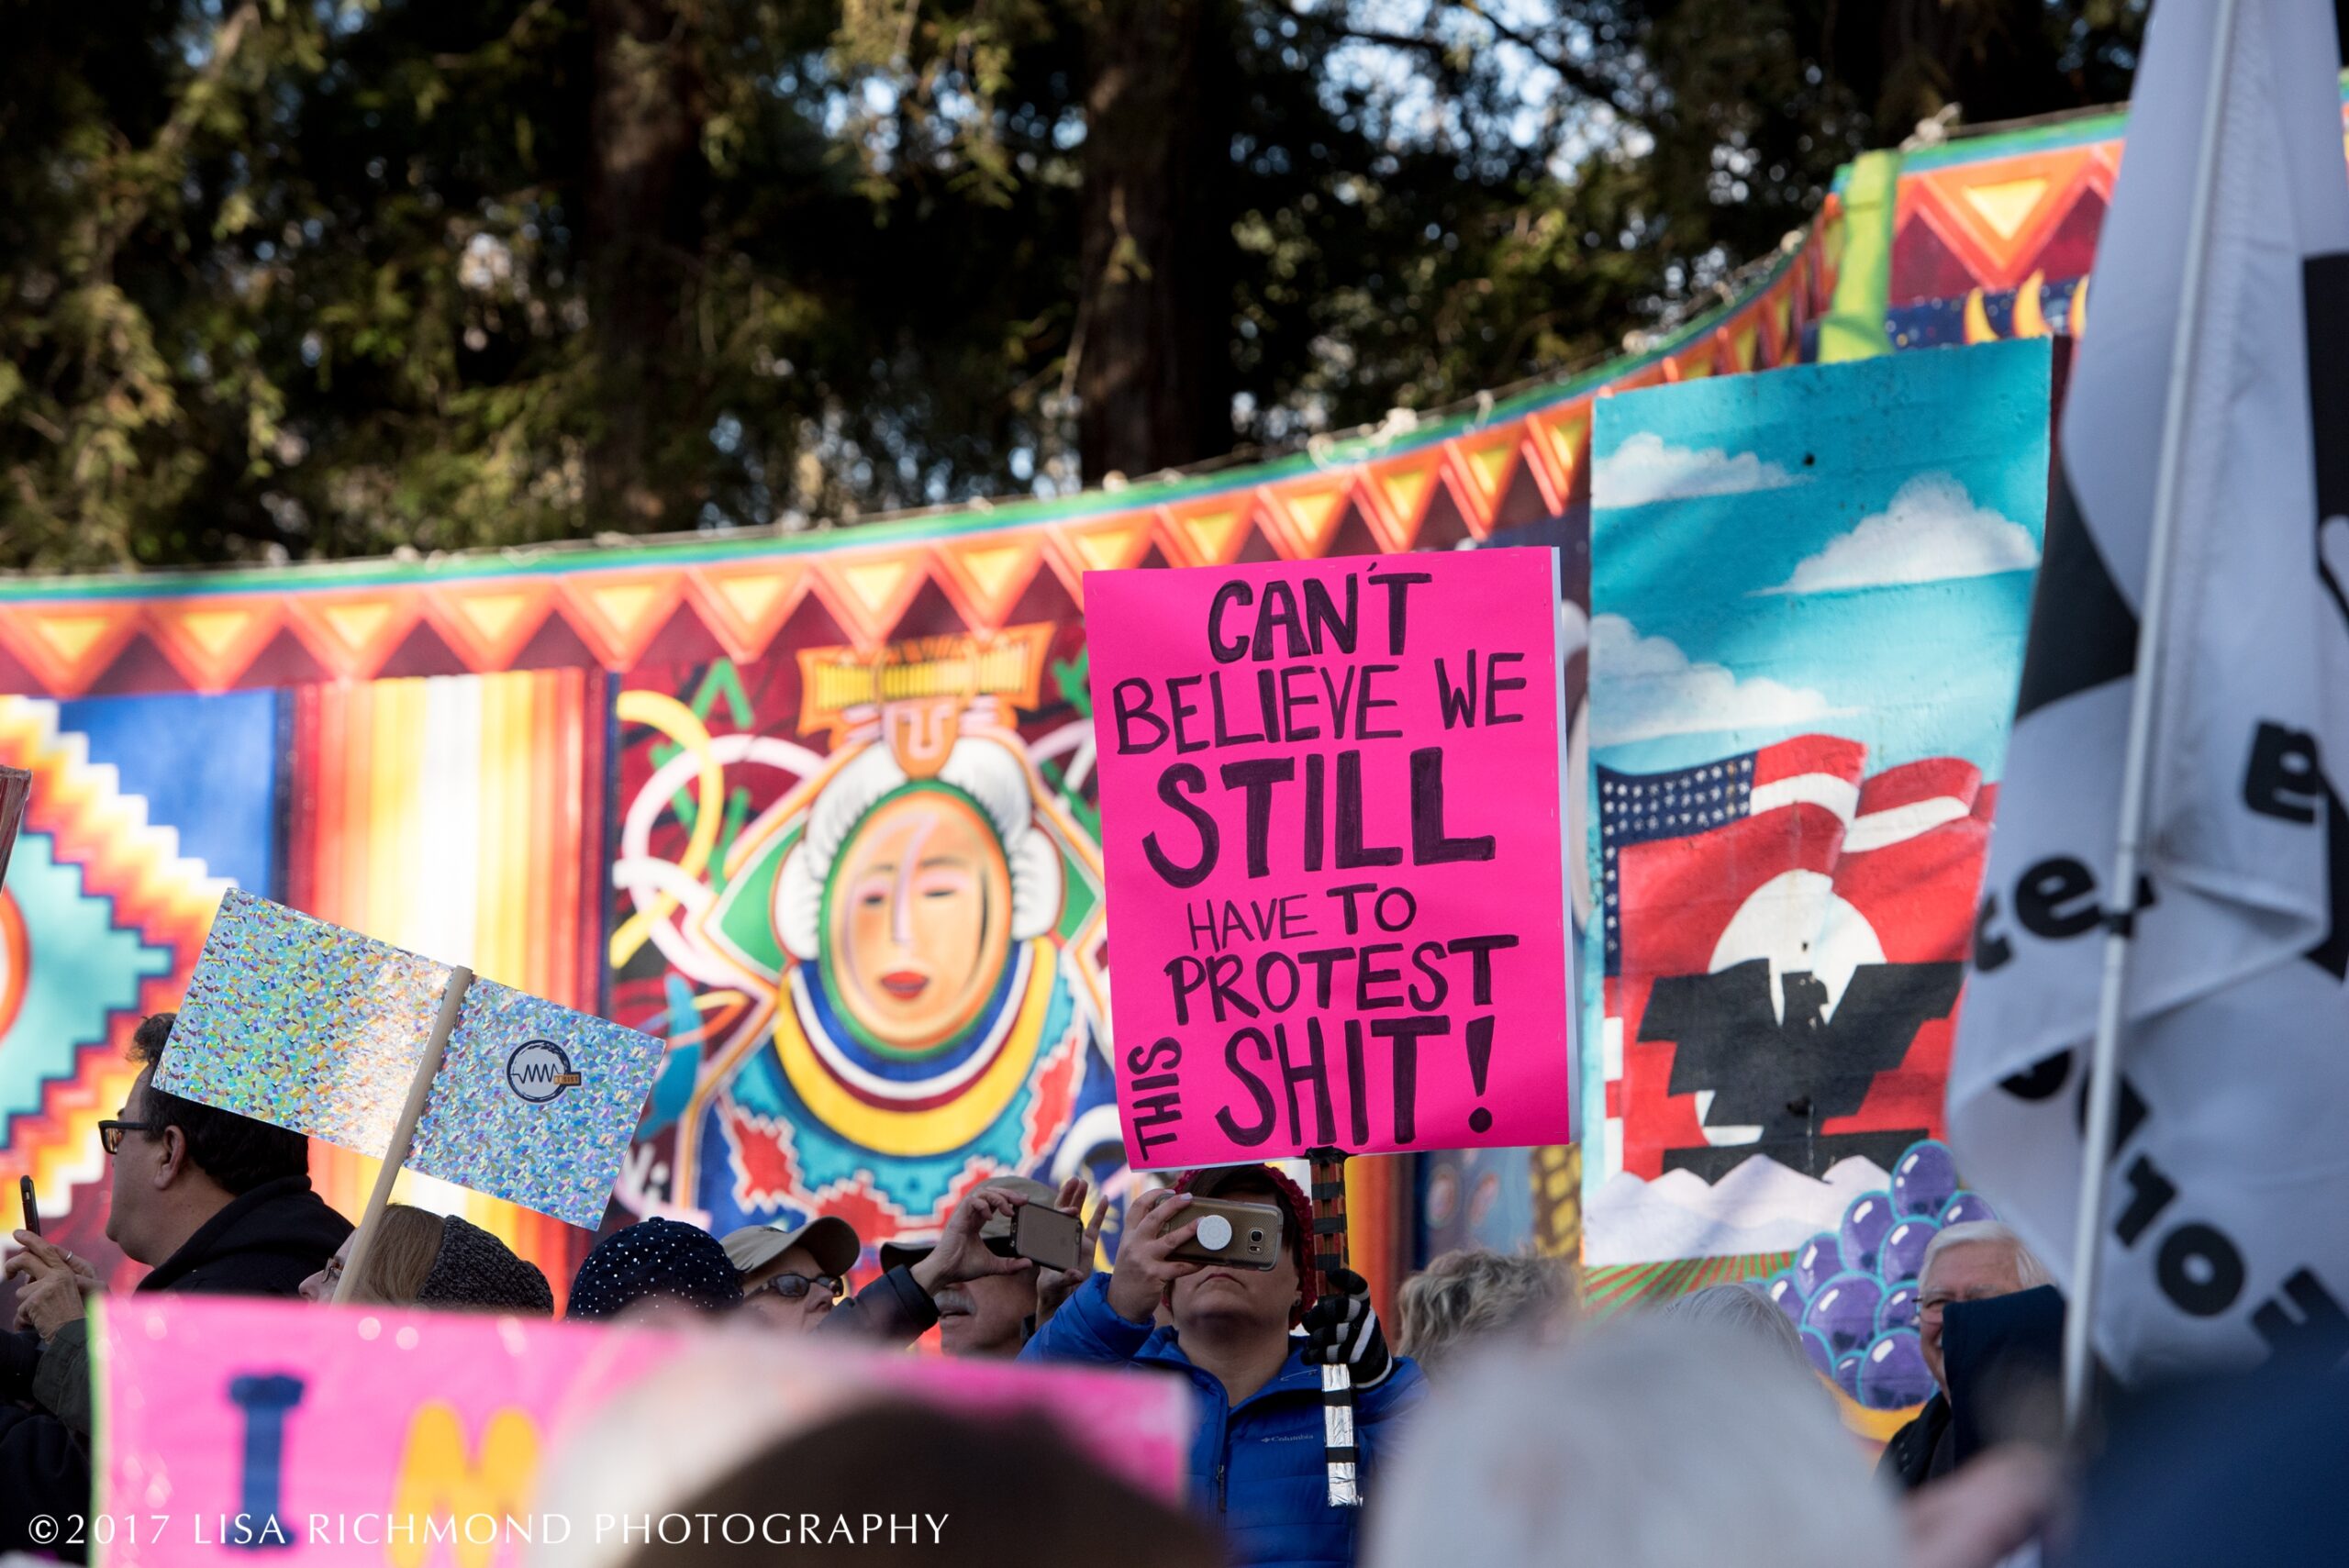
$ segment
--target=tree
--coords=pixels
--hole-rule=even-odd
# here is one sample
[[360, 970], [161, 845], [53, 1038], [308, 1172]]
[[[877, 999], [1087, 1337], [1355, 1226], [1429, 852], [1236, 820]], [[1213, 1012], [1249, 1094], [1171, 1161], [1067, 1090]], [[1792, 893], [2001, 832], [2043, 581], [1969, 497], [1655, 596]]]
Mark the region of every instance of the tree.
[[878, 510], [1135, 474], [1441, 405], [1591, 359], [1706, 292], [1809, 217], [1839, 163], [1956, 98], [1976, 117], [2108, 102], [2123, 95], [2143, 6], [2122, 0], [121, 0], [112, 7], [19, 6], [0, 78], [0, 561], [87, 569], [528, 543], [600, 531], [848, 521]]

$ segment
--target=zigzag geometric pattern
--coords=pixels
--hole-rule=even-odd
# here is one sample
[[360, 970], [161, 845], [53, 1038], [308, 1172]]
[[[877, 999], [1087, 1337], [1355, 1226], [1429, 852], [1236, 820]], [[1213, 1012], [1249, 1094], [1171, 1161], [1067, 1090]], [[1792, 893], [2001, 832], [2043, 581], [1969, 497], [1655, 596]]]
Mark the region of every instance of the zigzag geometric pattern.
[[61, 697], [234, 689], [538, 669], [596, 667], [623, 673], [642, 663], [754, 659], [810, 628], [864, 651], [933, 630], [987, 630], [1081, 612], [1085, 572], [1144, 564], [1197, 565], [1442, 547], [1560, 513], [1586, 494], [1591, 399], [1634, 386], [1765, 368], [1800, 357], [1802, 329], [1826, 298], [1832, 283], [1815, 245], [1792, 256], [1755, 292], [1640, 359], [1429, 431], [1346, 445], [1322, 462], [1292, 461], [1224, 476], [1145, 484], [1070, 504], [955, 512], [817, 535], [648, 543], [608, 550], [557, 551], [516, 565], [508, 554], [403, 566], [159, 578], [146, 595], [69, 582], [0, 587], [0, 691]]
[[[126, 1059], [132, 1031], [144, 1015], [177, 1006], [227, 883], [206, 875], [200, 863], [182, 857], [175, 829], [150, 825], [142, 798], [118, 794], [114, 768], [89, 762], [83, 736], [59, 733], [54, 704], [0, 697], [0, 760], [35, 774], [23, 832], [49, 836], [55, 862], [79, 867], [83, 895], [110, 902], [114, 929], [136, 932], [144, 946], [166, 955], [160, 971], [139, 981], [136, 1005], [110, 1016], [105, 1039], [83, 1042], [72, 1075], [49, 1080], [39, 1109], [22, 1111], [10, 1121], [0, 1157], [0, 1183], [32, 1175], [38, 1199], [51, 1214], [67, 1212], [72, 1187], [105, 1180], [106, 1170], [95, 1124], [117, 1113], [137, 1073]], [[39, 933], [34, 933], [33, 962], [40, 963]]]
[[[987, 630], [1082, 608], [1085, 571], [1144, 564], [1196, 565], [1439, 547], [1564, 511], [1586, 494], [1591, 400], [1644, 385], [1770, 368], [1801, 358], [1805, 329], [1827, 306], [1841, 250], [1841, 203], [1831, 195], [1803, 244], [1756, 290], [1645, 353], [1442, 427], [1220, 476], [1150, 484], [1069, 503], [947, 512], [834, 533], [648, 543], [615, 549], [313, 571], [158, 578], [150, 594], [126, 594], [120, 579], [0, 586], [0, 691], [54, 696], [195, 691], [564, 667], [628, 672], [642, 662], [757, 658], [797, 623], [864, 650], [928, 630], [936, 594], [964, 629]], [[1908, 154], [1897, 192], [1890, 304], [1904, 345], [2079, 330], [2096, 239], [2121, 161], [2124, 117], [2111, 115]]]

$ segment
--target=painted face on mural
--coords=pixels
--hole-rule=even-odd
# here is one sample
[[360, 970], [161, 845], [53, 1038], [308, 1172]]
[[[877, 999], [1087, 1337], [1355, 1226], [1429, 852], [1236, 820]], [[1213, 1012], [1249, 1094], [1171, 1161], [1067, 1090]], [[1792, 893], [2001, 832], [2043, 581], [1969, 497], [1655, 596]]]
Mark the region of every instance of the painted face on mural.
[[977, 1018], [1008, 959], [1012, 883], [1002, 848], [990, 824], [968, 802], [946, 791], [925, 788], [886, 799], [861, 823], [836, 862], [829, 902], [827, 944], [841, 1004], [857, 1025], [884, 1046], [914, 1051], [942, 1043]]

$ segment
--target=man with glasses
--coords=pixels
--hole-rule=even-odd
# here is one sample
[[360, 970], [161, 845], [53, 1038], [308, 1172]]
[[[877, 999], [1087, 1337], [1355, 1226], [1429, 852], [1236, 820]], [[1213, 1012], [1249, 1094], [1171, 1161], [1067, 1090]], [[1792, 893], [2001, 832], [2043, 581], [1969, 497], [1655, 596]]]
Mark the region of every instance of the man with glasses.
[[[939, 1315], [941, 1350], [952, 1356], [1008, 1359], [1017, 1357], [1030, 1338], [1091, 1272], [1104, 1211], [1097, 1204], [1080, 1244], [1081, 1266], [1074, 1273], [1047, 1268], [1024, 1259], [1014, 1268], [941, 1286], [933, 1293]], [[1031, 1178], [1007, 1175], [989, 1178], [976, 1190], [1006, 1194], [1018, 1201], [1081, 1216], [1089, 1185], [1084, 1179], [1072, 1179], [1058, 1190]], [[882, 1265], [918, 1269], [935, 1253], [936, 1240], [902, 1239], [880, 1246]], [[1004, 1213], [985, 1222], [980, 1240], [998, 1257], [1013, 1259], [1013, 1213]]]
[[991, 1223], [1005, 1230], [1021, 1199], [985, 1183], [956, 1206], [937, 1245], [917, 1262], [894, 1265], [853, 1297], [843, 1296], [844, 1281], [862, 1254], [862, 1240], [845, 1221], [828, 1216], [800, 1226], [748, 1227], [729, 1233], [722, 1242], [742, 1283], [747, 1308], [781, 1331], [842, 1333], [893, 1345], [909, 1344], [940, 1320], [939, 1296], [975, 1279], [1030, 1270], [1026, 1260], [997, 1255], [987, 1247], [985, 1233]]
[[1879, 1462], [1877, 1474], [1912, 1491], [1954, 1469], [1957, 1454], [1951, 1379], [1944, 1357], [1944, 1325], [1953, 1306], [2012, 1296], [2050, 1283], [2045, 1268], [2010, 1228], [1993, 1221], [1970, 1221], [1945, 1227], [1934, 1236], [1924, 1255], [1918, 1282], [1918, 1330], [1922, 1356], [1940, 1390], [1912, 1420], [1893, 1435]]
[[[152, 1083], [176, 1015], [163, 1012], [144, 1019], [134, 1033], [130, 1057], [141, 1066], [118, 1117], [99, 1122], [99, 1136], [110, 1167], [110, 1204], [105, 1233], [131, 1260], [150, 1266], [137, 1291], [295, 1296], [304, 1279], [324, 1268], [352, 1228], [311, 1189], [305, 1136], [156, 1090]], [[83, 1297], [101, 1287], [88, 1263], [21, 1229], [4, 1273], [19, 1283], [16, 1334], [0, 1336], [0, 1397], [30, 1398], [41, 1408], [0, 1414], [0, 1549], [55, 1549], [28, 1538], [34, 1516], [86, 1513], [89, 1506], [89, 1405]]]

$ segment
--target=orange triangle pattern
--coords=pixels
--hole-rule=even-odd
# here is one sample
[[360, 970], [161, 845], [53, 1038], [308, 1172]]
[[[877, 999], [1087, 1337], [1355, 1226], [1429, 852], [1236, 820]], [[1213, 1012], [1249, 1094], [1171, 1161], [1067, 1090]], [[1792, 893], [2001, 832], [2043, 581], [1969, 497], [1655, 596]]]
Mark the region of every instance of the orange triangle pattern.
[[1287, 559], [1312, 559], [1325, 553], [1341, 523], [1353, 484], [1351, 472], [1340, 472], [1266, 485], [1262, 490], [1279, 550]]
[[1234, 561], [1246, 547], [1256, 501], [1253, 491], [1243, 488], [1160, 508], [1161, 536], [1166, 542], [1169, 558], [1182, 565], [1225, 565]]
[[423, 615], [423, 597], [415, 591], [394, 588], [286, 596], [283, 601], [289, 624], [316, 658], [340, 680], [371, 679]]
[[1357, 491], [1363, 506], [1384, 550], [1394, 553], [1408, 550], [1416, 540], [1430, 505], [1441, 482], [1443, 453], [1440, 446], [1366, 466]]
[[209, 693], [228, 691], [284, 624], [282, 602], [274, 595], [249, 595], [153, 602], [149, 607], [147, 624], [156, 642], [195, 690]]
[[968, 542], [941, 546], [932, 552], [938, 582], [967, 623], [991, 631], [999, 630], [1041, 567], [1041, 540], [1032, 530], [1016, 530]]
[[1154, 517], [1150, 511], [1132, 511], [1062, 526], [1047, 531], [1052, 564], [1080, 608], [1083, 603], [1083, 575], [1086, 571], [1125, 569], [1139, 565], [1147, 555], [1152, 541]]
[[1586, 399], [1536, 413], [1529, 417], [1528, 459], [1553, 510], [1564, 511], [1572, 497], [1575, 474], [1588, 460], [1592, 402]]
[[686, 590], [705, 624], [734, 660], [747, 662], [762, 656], [802, 598], [807, 574], [801, 559], [794, 557], [719, 567], [705, 566], [687, 569]]
[[1351, 464], [1109, 513], [881, 546], [860, 546], [848, 535], [832, 550], [740, 556], [687, 566], [640, 563], [624, 552], [583, 560], [571, 571], [454, 577], [366, 588], [324, 585], [264, 594], [0, 602], [0, 646], [22, 666], [20, 680], [47, 695], [78, 695], [107, 671], [143, 628], [185, 683], [206, 692], [235, 687], [282, 628], [289, 628], [334, 680], [370, 680], [423, 619], [466, 667], [486, 673], [507, 667], [552, 624], [568, 626], [600, 666], [631, 670], [685, 604], [729, 657], [761, 659], [811, 592], [861, 648], [876, 649], [892, 637], [926, 583], [934, 583], [967, 625], [999, 630], [1047, 563], [1081, 604], [1084, 572], [1137, 566], [1152, 553], [1175, 565], [1227, 564], [1246, 553], [1260, 532], [1283, 559], [1316, 558], [1334, 547], [1350, 506], [1360, 512], [1380, 550], [1413, 549], [1442, 487], [1475, 537], [1487, 537], [1524, 462], [1551, 508], [1564, 510], [1586, 457], [1592, 397], [1677, 377], [1760, 368], [1792, 356], [1829, 272], [1818, 260], [1832, 234], [1815, 227], [1813, 241], [1770, 291], [1669, 360], [1652, 361], [1608, 387], [1496, 424]]
[[1479, 431], [1447, 443], [1446, 476], [1452, 485], [1455, 500], [1475, 538], [1486, 538], [1492, 530], [1500, 499], [1506, 495], [1519, 455], [1521, 430], [1513, 427], [1504, 427], [1496, 431]]
[[643, 650], [667, 623], [684, 595], [682, 574], [671, 569], [644, 572], [587, 572], [559, 578], [557, 583], [570, 622], [606, 669], [621, 672], [631, 668]]
[[477, 584], [439, 584], [426, 593], [427, 614], [446, 640], [472, 668], [484, 671], [504, 670], [529, 642], [552, 611], [554, 586], [543, 578], [499, 578]]
[[1982, 287], [1992, 291], [2015, 287], [2035, 268], [2042, 248], [2086, 192], [2092, 190], [2110, 199], [2112, 167], [2081, 148], [2036, 152], [1929, 171], [1901, 181], [1896, 222], [1924, 222], [1951, 248]]
[[78, 695], [101, 674], [140, 628], [140, 603], [130, 599], [66, 601], [7, 607], [0, 616], [0, 639], [50, 693], [60, 696]]
[[816, 562], [811, 573], [814, 589], [860, 648], [878, 649], [928, 577], [919, 556], [911, 550], [865, 552]]

